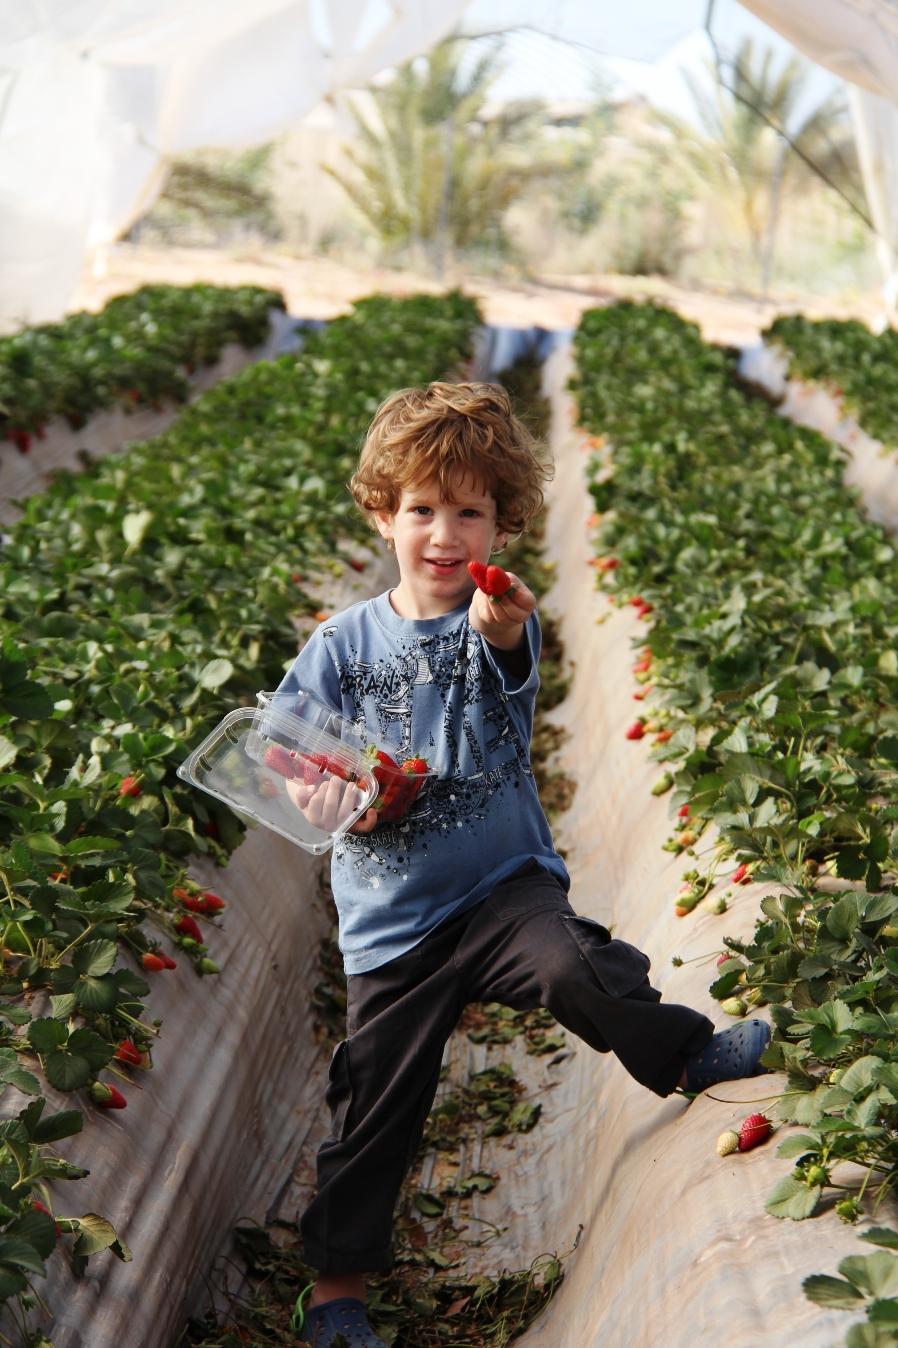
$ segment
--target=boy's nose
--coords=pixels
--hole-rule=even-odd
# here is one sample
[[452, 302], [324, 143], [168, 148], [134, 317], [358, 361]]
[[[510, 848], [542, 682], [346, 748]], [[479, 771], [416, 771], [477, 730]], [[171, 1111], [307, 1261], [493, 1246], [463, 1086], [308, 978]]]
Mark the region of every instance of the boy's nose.
[[431, 536], [432, 542], [445, 544], [451, 542], [454, 536], [453, 531], [453, 521], [449, 518], [437, 514], [434, 518]]

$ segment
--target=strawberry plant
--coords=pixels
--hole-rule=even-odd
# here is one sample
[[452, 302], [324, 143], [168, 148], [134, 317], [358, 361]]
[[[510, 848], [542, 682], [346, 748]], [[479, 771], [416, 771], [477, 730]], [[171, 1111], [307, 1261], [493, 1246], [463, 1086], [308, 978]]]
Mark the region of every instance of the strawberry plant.
[[890, 1228], [874, 1227], [862, 1233], [859, 1239], [881, 1248], [872, 1254], [848, 1256], [837, 1266], [841, 1277], [818, 1274], [807, 1277], [802, 1284], [808, 1300], [827, 1308], [866, 1312], [866, 1320], [850, 1327], [845, 1340], [847, 1348], [888, 1348], [895, 1343], [898, 1330], [898, 1232]]
[[[674, 734], [651, 751], [674, 775], [670, 812], [688, 803], [691, 816], [714, 824], [717, 837], [698, 853], [713, 885], [719, 873], [768, 887], [752, 939], [726, 942], [736, 961], [722, 965], [711, 990], [725, 1010], [741, 1015], [760, 999], [770, 1004], [776, 1034], [764, 1061], [788, 1074], [777, 1114], [805, 1131], [780, 1143], [780, 1154], [796, 1163], [767, 1200], [771, 1215], [798, 1220], [816, 1211], [826, 1190], [847, 1191], [852, 1212], [877, 1209], [898, 1184], [898, 887], [898, 603], [898, 554], [884, 531], [864, 516], [841, 478], [845, 454], [819, 434], [784, 421], [740, 389], [730, 354], [704, 344], [694, 325], [654, 306], [622, 305], [585, 314], [575, 340], [578, 368], [574, 383], [584, 426], [613, 442], [613, 452], [591, 459], [591, 490], [600, 519], [595, 550], [620, 558], [614, 572], [597, 572], [597, 583], [612, 593], [635, 594], [655, 606], [646, 643], [652, 658], [653, 698]], [[849, 1160], [865, 1169], [860, 1185], [843, 1179], [838, 1167]]]
[[190, 286], [150, 285], [111, 300], [99, 314], [78, 312], [57, 323], [39, 325], [0, 339], [0, 438], [12, 441], [20, 451], [26, 453], [51, 417], [62, 416], [76, 429], [97, 411], [113, 406], [157, 405], [163, 400], [185, 401], [188, 389], [186, 373], [217, 360], [226, 343], [237, 342], [248, 348], [260, 345], [268, 334], [270, 310], [285, 308], [280, 293], [251, 286], [227, 288], [198, 283]]
[[857, 320], [810, 320], [797, 314], [777, 318], [762, 335], [788, 357], [789, 376], [825, 385], [856, 418], [865, 431], [891, 448], [898, 448], [898, 331], [891, 327], [877, 335]]

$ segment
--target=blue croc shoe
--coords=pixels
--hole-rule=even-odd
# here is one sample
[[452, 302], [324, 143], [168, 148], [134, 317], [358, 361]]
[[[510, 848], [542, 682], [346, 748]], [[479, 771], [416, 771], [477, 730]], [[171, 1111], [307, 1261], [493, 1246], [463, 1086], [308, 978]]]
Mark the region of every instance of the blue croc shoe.
[[347, 1348], [388, 1348], [383, 1340], [374, 1333], [368, 1321], [364, 1303], [356, 1298], [338, 1298], [300, 1312], [296, 1318], [300, 1323], [291, 1325], [300, 1334], [300, 1341], [310, 1348]]
[[759, 1019], [748, 1019], [714, 1035], [703, 1050], [686, 1060], [686, 1091], [697, 1093], [721, 1082], [756, 1076], [769, 1070], [760, 1063], [760, 1058], [771, 1038], [771, 1026]]

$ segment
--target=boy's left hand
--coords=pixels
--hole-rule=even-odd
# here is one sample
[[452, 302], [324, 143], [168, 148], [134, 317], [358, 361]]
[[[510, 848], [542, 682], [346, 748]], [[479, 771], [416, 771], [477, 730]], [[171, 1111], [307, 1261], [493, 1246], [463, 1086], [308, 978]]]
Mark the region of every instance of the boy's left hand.
[[500, 598], [492, 598], [478, 588], [473, 595], [469, 612], [470, 625], [494, 646], [506, 650], [513, 650], [522, 640], [524, 624], [537, 606], [536, 597], [517, 576], [509, 572], [514, 588]]

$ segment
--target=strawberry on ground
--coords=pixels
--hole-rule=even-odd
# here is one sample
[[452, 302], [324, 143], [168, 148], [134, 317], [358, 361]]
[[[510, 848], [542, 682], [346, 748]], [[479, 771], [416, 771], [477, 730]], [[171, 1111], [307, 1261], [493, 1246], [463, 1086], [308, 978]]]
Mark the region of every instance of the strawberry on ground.
[[728, 1130], [719, 1136], [716, 1146], [717, 1154], [722, 1157], [731, 1154], [739, 1149], [739, 1134], [732, 1130]]
[[772, 1125], [765, 1115], [758, 1113], [747, 1116], [740, 1125], [738, 1146], [740, 1151], [745, 1152], [762, 1143], [770, 1134], [772, 1130]]

